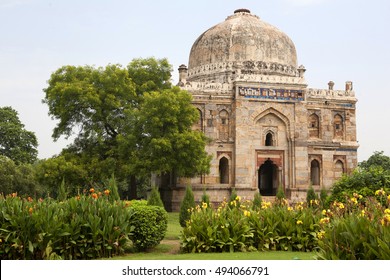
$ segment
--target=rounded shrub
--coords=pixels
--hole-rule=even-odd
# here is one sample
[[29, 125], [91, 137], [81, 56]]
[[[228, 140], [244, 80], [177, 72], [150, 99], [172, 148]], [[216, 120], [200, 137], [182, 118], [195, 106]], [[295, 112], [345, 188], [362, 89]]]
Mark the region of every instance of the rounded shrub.
[[134, 229], [133, 234], [129, 237], [132, 241], [135, 248], [139, 251], [144, 251], [150, 248], [157, 246], [164, 237], [166, 233], [167, 229], [168, 219], [168, 215], [164, 208], [157, 206], [135, 206], [130, 209], [132, 216], [130, 224]]

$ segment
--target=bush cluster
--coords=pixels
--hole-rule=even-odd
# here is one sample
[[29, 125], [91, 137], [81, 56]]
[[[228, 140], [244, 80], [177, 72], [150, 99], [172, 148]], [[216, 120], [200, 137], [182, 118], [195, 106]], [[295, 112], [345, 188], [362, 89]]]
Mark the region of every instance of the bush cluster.
[[263, 201], [260, 208], [258, 202], [247, 201], [243, 202], [239, 196], [229, 202], [224, 202], [216, 209], [212, 209], [205, 203], [192, 208], [191, 215], [181, 235], [181, 247], [183, 252], [213, 252], [265, 250], [316, 251], [320, 259], [390, 259], [390, 196], [382, 188], [375, 193], [376, 197], [366, 198], [356, 194], [346, 199], [347, 203], [337, 202], [332, 203], [329, 208], [322, 208], [320, 201], [316, 199], [291, 205], [283, 198], [272, 203]]
[[[97, 193], [91, 188], [90, 194], [74, 197], [61, 201], [50, 199], [43, 199], [35, 200], [31, 198], [21, 198], [15, 193], [5, 197], [0, 194], [0, 255], [2, 260], [9, 259], [94, 259], [123, 254], [126, 250], [131, 248], [132, 241], [136, 247], [140, 243], [142, 248], [156, 245], [156, 241], [151, 243], [150, 239], [162, 240], [161, 235], [165, 234], [164, 226], [159, 225], [164, 224], [166, 229], [166, 211], [159, 207], [149, 207], [140, 202], [134, 203], [127, 201], [110, 201], [109, 196], [111, 191], [107, 190], [102, 193]], [[160, 224], [150, 222], [148, 224], [144, 221], [154, 221]], [[141, 223], [138, 219], [143, 219]]]
[[144, 206], [135, 206], [130, 208], [130, 212], [132, 215], [132, 219], [130, 220], [130, 224], [134, 229], [133, 233], [130, 237], [135, 247], [139, 251], [144, 251], [147, 249], [152, 248], [159, 244], [166, 234], [168, 221], [168, 215], [164, 208], [159, 206]]

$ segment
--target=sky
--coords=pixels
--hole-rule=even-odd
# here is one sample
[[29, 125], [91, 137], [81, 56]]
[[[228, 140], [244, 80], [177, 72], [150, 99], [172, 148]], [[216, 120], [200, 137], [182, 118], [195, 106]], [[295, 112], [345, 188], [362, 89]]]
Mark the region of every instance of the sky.
[[179, 64], [188, 64], [189, 53], [192, 45], [199, 35], [211, 27], [223, 21], [237, 9], [245, 8], [286, 33], [293, 41], [297, 50], [298, 64], [306, 67], [306, 80], [310, 88], [326, 89], [330, 80], [335, 81], [335, 89], [345, 89], [345, 81], [353, 81], [353, 87], [358, 101], [357, 105], [358, 161], [365, 160], [376, 151], [381, 151], [390, 156], [390, 5], [388, 0], [198, 0], [191, 1], [175, 0], [156, 1], [148, 0], [0, 0], [0, 107], [10, 106], [17, 110], [21, 121], [27, 129], [35, 133], [39, 143], [39, 158], [47, 158], [59, 153], [70, 141], [61, 138], [55, 143], [51, 137], [56, 121], [49, 116], [47, 105], [42, 103], [47, 82], [52, 72], [65, 65], [84, 65], [105, 66], [110, 63], [126, 66], [133, 58], [167, 58], [174, 68], [173, 83], [177, 83]]

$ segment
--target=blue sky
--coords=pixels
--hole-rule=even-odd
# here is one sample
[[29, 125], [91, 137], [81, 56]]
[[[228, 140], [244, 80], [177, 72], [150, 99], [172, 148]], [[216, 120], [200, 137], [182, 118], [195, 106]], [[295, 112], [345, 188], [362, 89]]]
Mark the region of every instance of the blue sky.
[[357, 112], [358, 139], [360, 146], [358, 153], [359, 161], [367, 159], [374, 151], [383, 151], [390, 156], [390, 132], [389, 128], [390, 114], [390, 1], [384, 0], [270, 0], [198, 0], [194, 1], [172, 0], [159, 1], [145, 0], [140, 1], [102, 0], [0, 0], [0, 106], [11, 106], [16, 109], [27, 129], [35, 132], [39, 142], [39, 158], [46, 158], [60, 152], [67, 142], [63, 139], [53, 143], [51, 136], [55, 123], [48, 115], [47, 106], [40, 102], [44, 96], [43, 89], [52, 72], [64, 65], [89, 65], [104, 66], [110, 63], [128, 64], [133, 58], [146, 57], [167, 58], [174, 67], [173, 81], [177, 82], [177, 69], [180, 64], [188, 64], [188, 57], [191, 46], [198, 36], [207, 29], [220, 22], [239, 8], [247, 8], [264, 20], [285, 32], [294, 41], [298, 55], [298, 63], [306, 67], [306, 80], [311, 88], [327, 88], [328, 81], [334, 80], [336, 89], [344, 89], [346, 81], [352, 80], [358, 101]]

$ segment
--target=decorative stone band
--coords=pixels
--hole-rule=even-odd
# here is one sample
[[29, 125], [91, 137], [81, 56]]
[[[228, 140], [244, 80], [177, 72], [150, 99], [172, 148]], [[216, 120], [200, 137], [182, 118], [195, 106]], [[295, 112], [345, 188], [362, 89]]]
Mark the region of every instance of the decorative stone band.
[[238, 87], [238, 91], [239, 95], [248, 98], [267, 99], [272, 100], [295, 101], [303, 101], [304, 99], [304, 90], [277, 89], [271, 88], [265, 88], [243, 87]]
[[188, 80], [195, 80], [197, 77], [207, 75], [219, 73], [223, 72], [224, 73], [230, 71], [232, 75], [237, 74], [280, 74], [278, 75], [297, 77], [299, 74], [296, 68], [292, 66], [275, 63], [259, 61], [244, 61], [242, 62], [224, 62], [207, 64], [192, 68], [188, 69]]
[[310, 88], [306, 90], [306, 96], [309, 98], [319, 98], [324, 99], [322, 98], [329, 99], [339, 99], [356, 101], [355, 95], [354, 91], [335, 90], [323, 89], [314, 89]]

